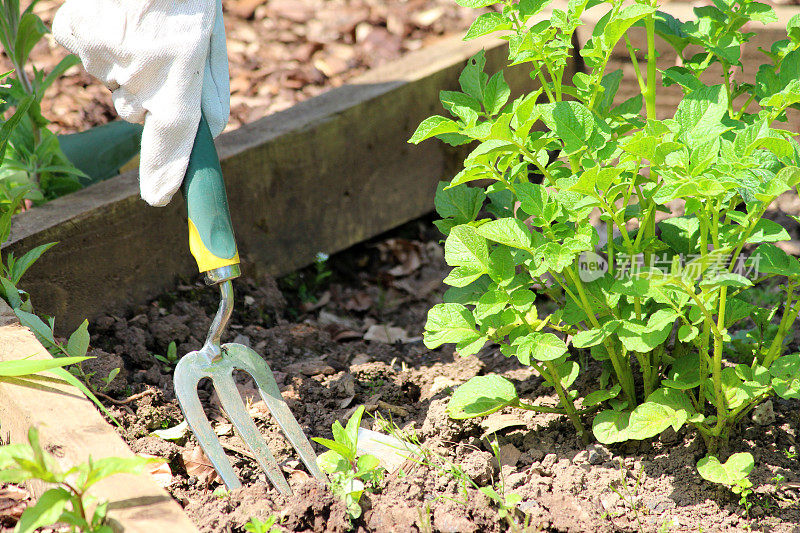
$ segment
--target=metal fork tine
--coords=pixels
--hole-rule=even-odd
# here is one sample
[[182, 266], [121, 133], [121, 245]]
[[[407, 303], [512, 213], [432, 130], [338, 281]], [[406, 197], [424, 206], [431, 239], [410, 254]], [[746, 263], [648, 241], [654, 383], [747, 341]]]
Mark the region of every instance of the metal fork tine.
[[193, 360], [197, 358], [197, 351], [186, 355], [179, 361], [175, 371], [174, 390], [188, 425], [196, 437], [201, 447], [222, 479], [227, 488], [232, 490], [242, 486], [233, 468], [207, 418], [197, 394], [197, 385], [200, 379], [208, 376], [197, 369], [199, 363]]
[[223, 376], [215, 375], [213, 383], [223, 407], [231, 421], [235, 426], [239, 435], [254, 454], [258, 462], [264, 470], [272, 483], [283, 495], [291, 495], [292, 491], [281, 470], [279, 465], [267, 445], [261, 434], [246, 409], [233, 379], [231, 375]]
[[317, 479], [324, 482], [326, 478], [319, 468], [316, 461], [317, 457], [312, 448], [302, 429], [283, 398], [273, 374], [262, 358], [255, 353], [247, 349], [235, 349], [239, 347], [232, 344], [225, 345], [228, 356], [236, 360], [237, 366], [249, 373], [255, 380], [260, 395], [286, 437], [295, 449], [311, 475]]

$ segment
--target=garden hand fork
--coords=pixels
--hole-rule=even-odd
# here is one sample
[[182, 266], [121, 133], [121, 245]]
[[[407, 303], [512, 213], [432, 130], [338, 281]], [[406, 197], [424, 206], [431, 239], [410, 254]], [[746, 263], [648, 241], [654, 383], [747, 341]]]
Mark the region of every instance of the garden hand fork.
[[182, 357], [176, 366], [174, 376], [174, 389], [185, 418], [205, 453], [229, 490], [240, 487], [240, 482], [205, 414], [197, 394], [197, 383], [204, 378], [211, 379], [224, 409], [242, 439], [248, 446], [271, 481], [282, 494], [291, 495], [291, 489], [261, 434], [246, 409], [232, 376], [233, 370], [243, 370], [252, 376], [262, 399], [311, 474], [323, 483], [326, 479], [316, 464], [316, 456], [307, 438], [282, 397], [274, 376], [265, 361], [253, 350], [241, 344], [230, 343], [221, 345], [220, 338], [233, 311], [233, 290], [231, 280], [240, 275], [239, 258], [232, 228], [224, 184], [217, 152], [206, 120], [202, 116], [182, 188], [187, 205], [190, 249], [209, 285], [220, 284], [221, 302], [203, 347]]

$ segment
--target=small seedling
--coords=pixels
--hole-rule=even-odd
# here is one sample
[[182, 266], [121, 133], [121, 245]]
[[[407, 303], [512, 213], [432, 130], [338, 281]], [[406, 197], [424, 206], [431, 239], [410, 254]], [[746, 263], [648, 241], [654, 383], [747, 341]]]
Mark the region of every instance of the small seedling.
[[322, 438], [312, 438], [312, 440], [330, 449], [320, 455], [317, 460], [320, 468], [331, 476], [331, 488], [334, 493], [345, 499], [350, 517], [354, 519], [358, 518], [362, 512], [359, 501], [364, 491], [374, 491], [382, 480], [385, 471], [380, 465], [379, 459], [373, 455], [365, 454], [357, 458], [357, 447], [358, 431], [365, 407], [359, 406], [348, 421], [344, 428], [338, 420], [332, 425], [333, 440]]
[[244, 525], [244, 530], [250, 533], [281, 533], [281, 528], [275, 525], [279, 523], [279, 518], [275, 515], [270, 515], [264, 522], [255, 517], [252, 517], [249, 522]]
[[640, 518], [640, 505], [637, 501], [638, 493], [644, 478], [644, 468], [641, 468], [639, 472], [635, 477], [635, 482], [632, 488], [628, 484], [627, 478], [630, 471], [621, 460], [619, 463], [620, 471], [620, 479], [612, 482], [609, 487], [624, 503], [627, 507], [633, 511], [637, 525], [638, 531], [644, 531], [642, 525]]
[[697, 466], [698, 471], [703, 478], [709, 481], [727, 486], [735, 494], [740, 496], [739, 504], [749, 513], [752, 503], [748, 498], [753, 492], [751, 488], [752, 484], [748, 477], [754, 466], [754, 459], [750, 453], [740, 452], [731, 455], [726, 462], [722, 464], [715, 456], [707, 456], [698, 461]]
[[178, 359], [177, 352], [177, 347], [175, 341], [171, 341], [167, 349], [166, 355], [153, 354], [153, 357], [160, 362], [164, 364], [165, 371], [169, 372], [173, 366], [177, 363]]
[[111, 382], [116, 378], [120, 371], [120, 368], [113, 368], [106, 377], [100, 379], [103, 382], [102, 391], [106, 391], [110, 386]]
[[[28, 433], [28, 444], [11, 444], [0, 447], [0, 468], [3, 482], [18, 483], [37, 480], [56, 487], [43, 493], [35, 504], [24, 511], [14, 533], [31, 533], [39, 528], [58, 523], [68, 524], [75, 531], [87, 533], [112, 533], [112, 528], [105, 523], [107, 505], [86, 493], [94, 484], [112, 475], [123, 473], [141, 473], [146, 464], [161, 461], [157, 459], [135, 457], [131, 458], [120, 458], [112, 457], [89, 461], [64, 471], [60, 468], [54, 458], [45, 452], [40, 445], [38, 430], [32, 427]], [[90, 507], [96, 504], [94, 512], [89, 514]]]

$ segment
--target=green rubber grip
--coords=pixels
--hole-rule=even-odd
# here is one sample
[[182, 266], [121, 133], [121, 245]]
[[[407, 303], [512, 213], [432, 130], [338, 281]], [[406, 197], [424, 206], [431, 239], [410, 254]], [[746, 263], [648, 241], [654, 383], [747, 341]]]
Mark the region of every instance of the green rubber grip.
[[187, 207], [188, 217], [190, 249], [197, 262], [200, 273], [218, 268], [239, 263], [238, 253], [232, 226], [223, 177], [213, 138], [206, 120], [202, 115], [198, 128], [182, 188]]

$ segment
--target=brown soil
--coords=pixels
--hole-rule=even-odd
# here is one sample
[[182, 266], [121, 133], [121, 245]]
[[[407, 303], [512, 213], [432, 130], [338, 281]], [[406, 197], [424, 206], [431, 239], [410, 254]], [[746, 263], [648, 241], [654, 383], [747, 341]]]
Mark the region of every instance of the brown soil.
[[[342, 84], [354, 76], [418, 48], [437, 36], [465, 30], [477, 14], [475, 10], [461, 7], [451, 0], [225, 0], [223, 4], [231, 74], [231, 118], [228, 129], [233, 129]], [[106, 123], [116, 118], [109, 91], [79, 67], [74, 67], [54, 83], [43, 102], [42, 111], [58, 133], [70, 133]], [[33, 65], [47, 73], [68, 53], [51, 38], [37, 45], [32, 55]], [[65, 0], [40, 0], [35, 9], [49, 27], [56, 10]], [[0, 73], [10, 70], [10, 61], [0, 52]]]
[[[510, 530], [494, 504], [474, 486], [492, 485], [523, 497], [512, 519], [534, 531], [800, 531], [800, 476], [795, 439], [800, 425], [797, 403], [772, 399], [774, 420], [763, 426], [747, 419], [732, 439], [731, 452], [750, 451], [755, 455], [754, 489], [748, 514], [730, 491], [702, 480], [693, 466], [704, 453], [702, 442], [688, 430], [666, 433], [653, 442], [632, 442], [609, 449], [597, 444], [581, 445], [568, 421], [555, 415], [499, 412], [486, 419], [458, 422], [448, 419], [444, 408], [452, 388], [473, 376], [496, 371], [515, 381], [522, 396], [553, 406], [558, 399], [529, 371], [489, 346], [476, 357], [455, 358], [451, 348], [427, 350], [419, 340], [427, 309], [440, 299], [445, 268], [437, 234], [425, 220], [331, 258], [332, 278], [316, 287], [313, 268], [278, 281], [239, 279], [235, 286], [238, 305], [225, 340], [249, 344], [268, 361], [291, 408], [308, 435], [330, 438], [333, 420], [345, 421], [358, 405], [365, 404], [369, 413], [361, 424], [376, 431], [385, 429], [373, 416], [391, 419], [407, 436], [416, 435], [426, 456], [388, 475], [377, 493], [364, 495], [362, 517], [350, 523], [342, 500], [310, 479], [262, 405], [251, 403], [249, 408], [296, 492], [287, 500], [272, 489], [231, 430], [209, 386], [201, 385], [200, 396], [246, 487], [225, 496], [212, 493], [219, 485], [192, 437], [179, 445], [151, 435], [153, 430], [177, 425], [183, 419], [173, 394], [171, 370], [151, 355], [166, 353], [169, 342], [176, 341], [179, 355], [200, 347], [217, 303], [215, 291], [188, 281], [126, 317], [106, 317], [92, 324], [95, 361], [84, 370], [96, 370], [98, 377], [124, 362], [124, 369], [106, 393], [120, 399], [149, 389], [154, 392], [112, 412], [124, 423], [121, 432], [134, 451], [166, 458], [171, 470], [158, 477], [204, 532], [240, 532], [251, 517], [280, 516], [281, 526], [290, 531], [425, 531], [458, 532]], [[600, 370], [591, 368], [577, 385], [583, 395], [593, 386]], [[317, 298], [316, 303], [300, 302], [301, 286]], [[253, 397], [253, 385], [243, 378], [240, 386], [245, 397]], [[380, 340], [381, 331], [406, 340], [391, 344]], [[501, 452], [495, 457], [490, 442], [496, 439]], [[786, 479], [778, 486], [773, 479], [779, 474]]]

